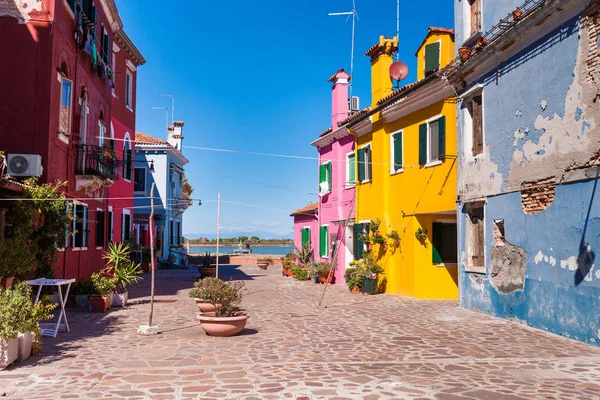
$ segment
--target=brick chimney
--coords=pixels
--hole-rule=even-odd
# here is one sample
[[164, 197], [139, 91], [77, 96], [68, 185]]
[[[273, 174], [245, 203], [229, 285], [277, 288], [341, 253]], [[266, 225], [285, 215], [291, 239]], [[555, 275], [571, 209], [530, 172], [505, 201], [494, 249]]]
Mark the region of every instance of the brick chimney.
[[167, 142], [170, 144], [182, 153], [182, 142], [183, 138], [182, 130], [184, 125], [184, 121], [174, 121], [172, 126], [168, 126], [168, 137]]
[[332, 82], [332, 129], [335, 130], [338, 128], [338, 122], [345, 120], [348, 116], [348, 88], [351, 77], [342, 68], [336, 72], [333, 76], [328, 79], [328, 82]]
[[372, 108], [376, 107], [378, 101], [392, 93], [393, 89], [393, 84], [388, 70], [393, 62], [393, 57], [398, 48], [398, 38], [385, 38], [380, 35], [379, 42], [369, 49], [364, 55], [371, 57], [372, 89]]

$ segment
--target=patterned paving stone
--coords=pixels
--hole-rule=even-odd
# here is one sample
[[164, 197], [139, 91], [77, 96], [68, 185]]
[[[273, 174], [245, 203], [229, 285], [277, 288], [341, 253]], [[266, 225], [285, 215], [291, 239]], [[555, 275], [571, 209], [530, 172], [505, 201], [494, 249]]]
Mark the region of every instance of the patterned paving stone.
[[242, 306], [250, 315], [247, 327], [239, 337], [215, 338], [205, 335], [196, 319], [197, 308], [186, 294], [198, 277], [195, 271], [158, 271], [154, 320], [160, 326], [161, 334], [153, 337], [137, 336], [137, 327], [148, 322], [149, 278], [130, 291], [131, 305], [102, 315], [75, 309], [68, 309], [71, 332], [60, 334], [56, 339], [44, 337], [44, 354], [0, 372], [0, 395], [10, 399], [315, 399], [438, 399], [443, 400], [486, 399], [600, 399], [600, 349], [514, 323], [458, 308], [455, 302], [423, 301], [384, 295], [374, 296], [352, 295], [342, 287], [328, 287], [322, 308], [318, 305], [324, 286], [298, 282], [281, 276], [281, 269], [274, 267], [265, 272], [254, 266], [222, 267], [223, 278], [243, 279], [246, 284]]

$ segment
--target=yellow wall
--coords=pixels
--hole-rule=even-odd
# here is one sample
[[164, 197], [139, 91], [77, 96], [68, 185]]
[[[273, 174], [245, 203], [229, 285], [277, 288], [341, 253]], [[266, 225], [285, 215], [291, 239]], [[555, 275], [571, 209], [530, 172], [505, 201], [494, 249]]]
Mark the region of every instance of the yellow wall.
[[[458, 299], [457, 266], [441, 267], [432, 263], [431, 242], [432, 223], [440, 219], [451, 220], [456, 218], [455, 210], [457, 169], [456, 103], [454, 98], [447, 98], [412, 113], [389, 124], [384, 122], [379, 113], [373, 116], [373, 127], [372, 132], [357, 138], [357, 148], [369, 143], [372, 147], [372, 183], [358, 184], [357, 189], [357, 221], [381, 220], [380, 233], [385, 235], [395, 229], [399, 234], [402, 241], [397, 249], [390, 245], [387, 252], [375, 245], [374, 251], [379, 252], [381, 264], [385, 269], [386, 292], [412, 297], [440, 299]], [[429, 119], [441, 115], [446, 116], [446, 159], [441, 165], [425, 168], [419, 165], [419, 126]], [[404, 145], [404, 172], [390, 175], [390, 135], [403, 129]], [[453, 51], [453, 44], [448, 34], [442, 38], [442, 61], [449, 60]], [[423, 244], [415, 238], [415, 231], [422, 226], [428, 230], [429, 239]], [[427, 43], [441, 39], [433, 34], [428, 38]], [[424, 45], [419, 53], [423, 57]]]

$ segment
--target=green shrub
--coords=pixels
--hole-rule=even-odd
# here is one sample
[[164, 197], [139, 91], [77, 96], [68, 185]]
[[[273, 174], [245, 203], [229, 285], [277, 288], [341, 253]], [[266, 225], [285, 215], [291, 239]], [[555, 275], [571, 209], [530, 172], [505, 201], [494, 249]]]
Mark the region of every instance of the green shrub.
[[245, 284], [241, 281], [237, 281], [225, 282], [217, 278], [208, 277], [195, 283], [194, 296], [214, 305], [215, 307], [215, 315], [218, 317], [229, 317], [239, 315], [239, 305], [242, 299], [242, 294], [241, 290]]
[[301, 281], [305, 281], [310, 279], [311, 275], [310, 271], [305, 267], [301, 266], [293, 266], [291, 270], [294, 275], [296, 280]]
[[114, 293], [115, 291], [117, 282], [115, 278], [110, 278], [106, 276], [97, 273], [93, 273], [91, 277], [93, 288], [93, 292], [89, 294], [95, 295], [106, 296]]
[[20, 283], [11, 288], [0, 291], [0, 337], [5, 338], [14, 338], [20, 333], [29, 332], [33, 332], [39, 340], [41, 333], [39, 326], [39, 321], [46, 320], [53, 318], [52, 310], [57, 306], [53, 304], [45, 304], [41, 302], [34, 304], [32, 298], [32, 288], [24, 283]]

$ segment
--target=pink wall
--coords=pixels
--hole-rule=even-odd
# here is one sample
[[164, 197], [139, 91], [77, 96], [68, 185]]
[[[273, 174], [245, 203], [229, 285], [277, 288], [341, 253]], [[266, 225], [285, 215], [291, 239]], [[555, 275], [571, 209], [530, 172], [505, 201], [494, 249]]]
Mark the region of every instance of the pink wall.
[[309, 226], [311, 230], [311, 242], [313, 250], [316, 257], [318, 257], [319, 231], [319, 222], [316, 213], [312, 214], [303, 214], [294, 216], [294, 243], [297, 248], [300, 249], [302, 248], [302, 228]]

